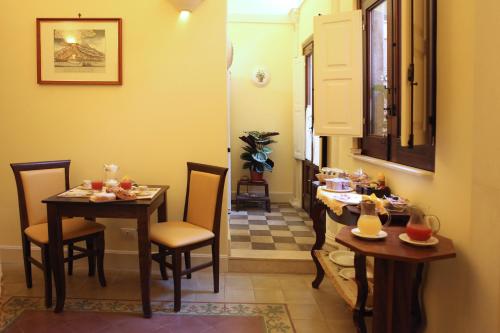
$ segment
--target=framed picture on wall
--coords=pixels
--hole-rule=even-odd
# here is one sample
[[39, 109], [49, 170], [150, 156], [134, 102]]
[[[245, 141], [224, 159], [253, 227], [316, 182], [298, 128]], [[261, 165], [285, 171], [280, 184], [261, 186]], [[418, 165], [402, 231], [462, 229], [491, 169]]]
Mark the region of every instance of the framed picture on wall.
[[37, 18], [37, 84], [103, 85], [122, 85], [122, 22], [120, 18]]

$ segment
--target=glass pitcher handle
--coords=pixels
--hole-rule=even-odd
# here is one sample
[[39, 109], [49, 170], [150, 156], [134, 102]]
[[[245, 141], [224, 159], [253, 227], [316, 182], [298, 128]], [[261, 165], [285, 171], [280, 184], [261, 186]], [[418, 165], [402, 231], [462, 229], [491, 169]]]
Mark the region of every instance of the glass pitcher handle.
[[388, 210], [386, 210], [387, 220], [383, 225], [383, 227], [387, 227], [390, 226], [391, 221], [392, 217], [392, 216]]
[[438, 217], [434, 215], [425, 215], [424, 218], [425, 220], [431, 228], [432, 230], [433, 235], [437, 234], [439, 232], [440, 228], [440, 221]]

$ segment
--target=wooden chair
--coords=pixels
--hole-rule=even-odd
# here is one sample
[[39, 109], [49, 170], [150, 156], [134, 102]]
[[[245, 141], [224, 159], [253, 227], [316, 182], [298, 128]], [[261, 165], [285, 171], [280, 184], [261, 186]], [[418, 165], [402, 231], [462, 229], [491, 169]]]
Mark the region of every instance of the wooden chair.
[[[174, 285], [174, 311], [179, 312], [181, 305], [181, 276], [185, 275], [190, 279], [192, 272], [211, 266], [213, 266], [214, 292], [219, 293], [219, 244], [221, 211], [224, 185], [226, 174], [228, 169], [219, 167], [187, 162], [188, 171], [187, 184], [183, 221], [164, 222], [152, 226], [150, 233], [151, 241], [159, 247], [159, 253], [153, 254], [153, 259], [159, 263], [162, 278], [167, 280], [166, 266], [173, 271]], [[212, 261], [191, 268], [191, 251], [209, 245], [212, 249]], [[185, 269], [181, 268], [182, 253], [184, 253]], [[172, 255], [172, 264], [166, 262], [166, 256]]]
[[[69, 189], [69, 159], [68, 160], [54, 161], [10, 164], [15, 176], [17, 188], [21, 226], [23, 254], [26, 283], [28, 288], [32, 288], [32, 276], [31, 263], [43, 270], [44, 274], [45, 296], [45, 306], [52, 307], [52, 291], [51, 268], [49, 250], [49, 243], [46, 207], [41, 201], [46, 198]], [[64, 245], [68, 245], [68, 255], [65, 260], [68, 264], [68, 275], [73, 274], [73, 261], [84, 257], [88, 257], [89, 276], [95, 276], [96, 256], [99, 281], [102, 287], [106, 285], [103, 266], [104, 252], [104, 225], [79, 218], [64, 218], [62, 224]], [[41, 262], [31, 257], [31, 243], [35, 244], [41, 248]], [[86, 249], [73, 244], [82, 241], [86, 241]], [[78, 253], [74, 254], [75, 249]]]

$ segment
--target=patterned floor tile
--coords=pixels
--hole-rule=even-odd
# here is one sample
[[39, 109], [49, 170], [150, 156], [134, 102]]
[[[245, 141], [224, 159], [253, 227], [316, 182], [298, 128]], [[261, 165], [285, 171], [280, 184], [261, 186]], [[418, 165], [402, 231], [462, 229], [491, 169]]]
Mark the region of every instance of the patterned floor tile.
[[251, 236], [251, 240], [252, 242], [261, 243], [273, 243], [273, 237], [271, 236]]
[[312, 228], [312, 221], [306, 212], [301, 209], [297, 209], [286, 203], [271, 203], [271, 212], [267, 212], [263, 209], [255, 208], [250, 208], [246, 211], [232, 212], [230, 218], [230, 230], [232, 249], [273, 250], [300, 251], [310, 251], [311, 247], [315, 240], [314, 232]]
[[275, 244], [273, 243], [261, 243], [253, 242], [251, 243], [253, 251], [254, 250], [276, 250]]
[[250, 235], [255, 236], [272, 236], [272, 234], [270, 230], [250, 230]]
[[250, 225], [248, 226], [250, 230], [269, 230], [269, 226], [267, 225]]
[[287, 225], [286, 224], [284, 225], [269, 225], [269, 229], [272, 230], [281, 230], [288, 231], [289, 229]]
[[251, 240], [250, 236], [236, 235], [231, 235], [231, 240], [237, 242], [250, 242]]
[[294, 237], [289, 237], [273, 236], [272, 238], [275, 243], [295, 243], [295, 241]]
[[[272, 236], [289, 237], [293, 237], [294, 235], [294, 233], [288, 230], [271, 230], [270, 233]], [[296, 235], [299, 236], [301, 235]]]
[[276, 248], [277, 250], [296, 251], [301, 251], [300, 246], [299, 244], [293, 243], [275, 243]]
[[248, 224], [253, 225], [267, 225], [267, 221], [263, 220], [250, 220], [249, 219]]

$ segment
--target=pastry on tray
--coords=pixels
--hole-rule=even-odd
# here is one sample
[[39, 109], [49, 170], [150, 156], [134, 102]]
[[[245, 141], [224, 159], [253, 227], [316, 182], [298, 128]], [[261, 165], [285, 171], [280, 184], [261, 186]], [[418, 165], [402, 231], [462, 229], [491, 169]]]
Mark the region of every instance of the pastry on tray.
[[98, 192], [90, 196], [90, 201], [95, 202], [105, 202], [114, 201], [116, 200], [116, 196], [115, 193], [99, 192]]
[[137, 197], [137, 195], [129, 190], [126, 190], [120, 187], [114, 187], [107, 189], [107, 192], [115, 194], [117, 199], [122, 200], [135, 200]]

